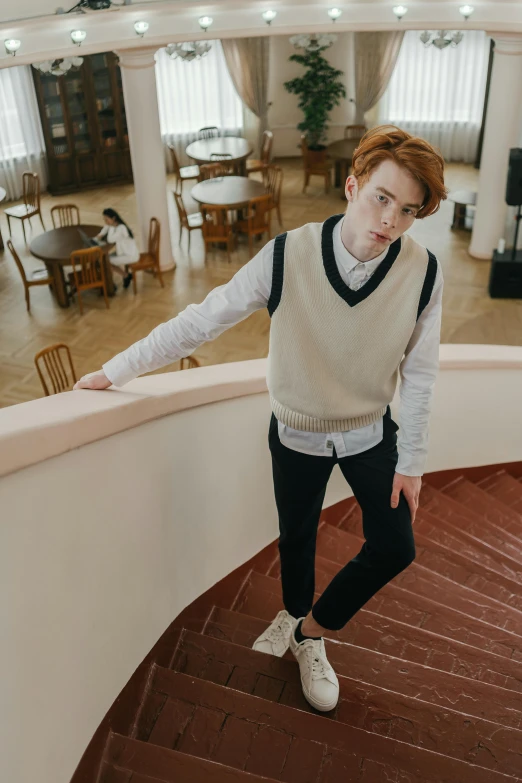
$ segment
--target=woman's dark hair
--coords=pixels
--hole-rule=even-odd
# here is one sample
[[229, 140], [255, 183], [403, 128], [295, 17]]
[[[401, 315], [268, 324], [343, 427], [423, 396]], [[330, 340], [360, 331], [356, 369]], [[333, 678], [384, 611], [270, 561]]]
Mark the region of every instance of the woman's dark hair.
[[127, 229], [131, 238], [134, 236], [132, 231], [129, 227], [121, 217], [117, 211], [111, 208], [104, 209], [102, 214], [107, 217], [114, 220], [119, 224], [124, 225]]

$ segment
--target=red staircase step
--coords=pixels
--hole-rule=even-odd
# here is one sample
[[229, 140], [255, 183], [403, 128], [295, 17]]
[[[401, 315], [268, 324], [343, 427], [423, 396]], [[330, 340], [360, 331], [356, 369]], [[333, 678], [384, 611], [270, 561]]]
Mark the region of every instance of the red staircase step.
[[502, 503], [476, 484], [463, 477], [461, 477], [441, 488], [442, 493], [464, 505], [482, 519], [487, 521], [491, 526], [491, 530], [495, 531], [507, 553], [519, 561], [522, 556], [522, 515]]
[[[489, 720], [477, 719], [452, 709], [441, 710], [438, 706], [396, 693], [373, 684], [342, 676], [340, 680], [340, 697], [338, 706], [328, 717], [332, 720], [405, 742], [420, 747], [425, 747], [463, 761], [475, 762], [475, 750], [482, 743], [487, 745], [491, 754], [488, 762], [478, 764], [513, 776], [522, 769], [522, 731], [503, 727]], [[176, 657], [171, 667], [175, 671], [226, 686], [245, 693], [313, 713], [302, 694], [297, 662], [277, 658], [217, 639], [188, 631], [182, 636]]]
[[114, 733], [110, 738], [106, 752], [106, 759], [102, 766], [98, 783], [170, 783], [275, 783], [272, 779], [245, 772], [236, 768], [225, 766], [202, 758], [119, 735]]
[[[463, 585], [454, 582], [414, 562], [377, 594], [390, 597], [403, 595], [397, 589], [405, 590], [413, 595], [413, 601], [417, 607], [421, 598], [445, 605], [476, 619], [510, 632], [522, 637], [522, 612]], [[330, 580], [359, 550], [363, 540], [327, 525], [321, 527], [318, 536], [316, 567], [329, 575], [328, 582], [318, 582], [317, 589], [322, 592]], [[271, 568], [269, 575], [279, 578], [280, 570], [278, 561], [276, 566]], [[327, 552], [328, 559], [321, 556]], [[336, 557], [335, 563], [329, 558]], [[366, 606], [374, 611], [373, 607]]]
[[[436, 541], [437, 536], [425, 535], [420, 531], [419, 522], [417, 518], [414, 527], [414, 533], [416, 545], [416, 557], [414, 565], [419, 564], [448, 578], [522, 611], [522, 588], [520, 584], [499, 571], [495, 562], [491, 568], [485, 561], [482, 553], [463, 548], [458, 541], [455, 545], [457, 548]], [[357, 506], [350, 514], [345, 516], [342, 523], [342, 531], [362, 536], [361, 511]], [[354, 555], [358, 550], [354, 541]], [[329, 530], [332, 525], [325, 525]], [[324, 556], [331, 557], [323, 551]], [[324, 524], [320, 529], [324, 529]]]
[[[469, 676], [522, 693], [522, 663], [484, 650], [393, 619], [389, 619], [362, 608], [342, 630], [328, 633], [327, 638], [342, 642], [347, 641], [358, 646], [384, 652], [407, 661], [413, 661], [465, 676]], [[232, 609], [261, 618], [269, 623], [283, 607], [280, 584], [278, 580], [252, 572]]]
[[477, 482], [477, 486], [522, 516], [522, 483], [518, 480], [503, 470], [495, 473]]
[[149, 692], [165, 698], [148, 741], [243, 770], [290, 783], [338, 783], [351, 780], [367, 783], [389, 780], [406, 780], [410, 783], [439, 783], [444, 780], [462, 783], [500, 783], [519, 779], [479, 765], [492, 763], [488, 743], [482, 741], [470, 752], [475, 764], [465, 762], [385, 736], [372, 733], [327, 718], [253, 696], [214, 683], [157, 667]]
[[[431, 486], [425, 482], [422, 487], [420, 498], [422, 516], [429, 512], [449, 532], [462, 541], [475, 546], [507, 567], [512, 568], [517, 575], [517, 580], [522, 582], [522, 561], [519, 548], [515, 548], [514, 553], [512, 543], [513, 539], [496, 526], [478, 514], [471, 508], [454, 499], [447, 494]], [[435, 523], [434, 519], [430, 520]]]
[[[499, 724], [522, 730], [522, 694], [475, 679], [454, 674], [414, 662], [407, 662], [382, 652], [356, 646], [346, 642], [339, 644], [327, 642], [328, 657], [338, 675], [349, 677], [363, 683], [369, 683], [434, 705], [442, 710], [449, 708], [480, 718], [485, 718]], [[264, 631], [267, 625], [265, 620], [215, 606], [204, 631], [207, 635], [250, 648], [259, 635]], [[293, 660], [291, 653], [287, 653], [287, 659]]]

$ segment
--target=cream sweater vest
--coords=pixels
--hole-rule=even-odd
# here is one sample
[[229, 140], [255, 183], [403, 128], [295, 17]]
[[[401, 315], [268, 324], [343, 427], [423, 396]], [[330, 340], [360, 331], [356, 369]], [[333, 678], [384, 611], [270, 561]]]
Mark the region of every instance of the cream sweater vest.
[[419, 315], [430, 299], [438, 263], [434, 256], [406, 234], [391, 245], [386, 256], [369, 280], [356, 292], [347, 287], [339, 274], [333, 251], [333, 228], [342, 215], [334, 215], [323, 224], [310, 223], [276, 238], [272, 287], [267, 309], [272, 317], [267, 379], [273, 413], [278, 420], [295, 429], [313, 432], [347, 431], [370, 424], [382, 417], [395, 394], [399, 367]]

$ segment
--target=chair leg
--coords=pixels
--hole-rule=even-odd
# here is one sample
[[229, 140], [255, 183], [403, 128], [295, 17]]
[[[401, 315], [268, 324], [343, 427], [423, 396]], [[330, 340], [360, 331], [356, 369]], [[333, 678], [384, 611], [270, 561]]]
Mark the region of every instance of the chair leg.
[[12, 236], [11, 231], [10, 216], [8, 215], [6, 215], [8, 224], [8, 230], [10, 238]]
[[136, 278], [137, 274], [135, 270], [132, 270], [132, 275], [133, 291], [134, 295], [137, 295], [137, 283]]
[[78, 302], [80, 311], [80, 314], [83, 315], [83, 304], [81, 294], [79, 287], [77, 287]]
[[183, 226], [180, 222], [180, 224], [179, 239], [178, 244], [181, 245], [182, 236], [182, 232]]
[[189, 227], [188, 229], [188, 251], [190, 254], [191, 233], [191, 231]]
[[24, 239], [24, 243], [27, 244], [25, 228], [25, 222], [23, 219], [22, 221], [23, 235]]
[[44, 224], [43, 219], [41, 212], [38, 212], [39, 216], [42, 226], [45, 232], [46, 229]]
[[[162, 289], [164, 286], [164, 284], [161, 271], [160, 269], [159, 262], [156, 270], [158, 278], [160, 282]], [[189, 240], [190, 238], [190, 231], [189, 233]]]
[[27, 312], [30, 312], [30, 297], [29, 286], [26, 286], [25, 289], [25, 296], [26, 302]]

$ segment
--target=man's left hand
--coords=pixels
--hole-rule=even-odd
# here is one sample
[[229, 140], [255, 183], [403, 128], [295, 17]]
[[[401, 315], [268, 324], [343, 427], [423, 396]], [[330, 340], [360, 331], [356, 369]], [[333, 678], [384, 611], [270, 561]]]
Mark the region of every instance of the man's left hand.
[[413, 477], [404, 475], [396, 472], [394, 476], [391, 500], [391, 508], [397, 508], [401, 491], [402, 491], [408, 503], [411, 512], [412, 524], [415, 520], [416, 513], [419, 503], [419, 498], [422, 482], [422, 477], [418, 476]]

